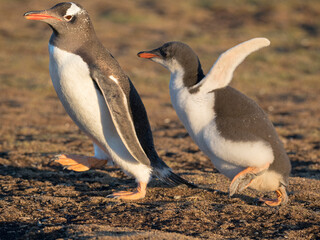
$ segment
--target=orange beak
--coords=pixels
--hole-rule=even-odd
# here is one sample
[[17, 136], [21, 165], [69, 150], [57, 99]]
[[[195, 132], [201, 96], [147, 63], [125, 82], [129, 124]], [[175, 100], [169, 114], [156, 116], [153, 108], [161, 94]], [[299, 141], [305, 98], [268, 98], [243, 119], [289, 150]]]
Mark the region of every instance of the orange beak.
[[53, 16], [46, 14], [41, 11], [42, 12], [28, 12], [24, 14], [24, 17], [29, 20], [37, 20], [54, 19], [60, 21], [62, 20], [60, 19], [59, 19]]
[[141, 52], [137, 54], [139, 56], [137, 57], [149, 59], [155, 57], [159, 57], [157, 58], [161, 57], [157, 55], [152, 53], [145, 52]]

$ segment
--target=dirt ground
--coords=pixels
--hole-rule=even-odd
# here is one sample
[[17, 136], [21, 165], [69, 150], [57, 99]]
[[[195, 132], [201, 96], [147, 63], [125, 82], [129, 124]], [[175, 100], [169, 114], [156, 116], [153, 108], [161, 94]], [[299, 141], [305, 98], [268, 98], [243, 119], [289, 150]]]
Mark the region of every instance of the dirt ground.
[[[81, 133], [65, 112], [53, 89], [49, 75], [47, 45], [51, 30], [45, 24], [26, 20], [22, 16], [25, 11], [49, 8], [58, 1], [14, 0], [0, 0], [0, 239], [199, 239], [320, 239], [320, 40], [320, 1], [239, 1], [177, 0], [146, 1], [105, 0], [79, 1], [89, 11], [97, 33], [103, 44], [110, 50], [133, 81], [145, 104], [153, 131], [156, 148], [160, 156], [176, 173], [199, 185], [201, 189], [190, 189], [184, 186], [171, 188], [154, 179], [150, 182], [146, 199], [130, 202], [106, 198], [113, 191], [134, 188], [136, 183], [115, 166], [80, 173], [64, 170], [49, 160], [55, 155], [61, 153], [93, 155], [93, 148], [89, 139]], [[292, 171], [289, 188], [289, 203], [285, 206], [272, 208], [258, 203], [257, 198], [263, 196], [273, 197], [274, 193], [259, 193], [249, 189], [229, 199], [228, 190], [230, 180], [217, 172], [209, 160], [192, 141], [171, 107], [168, 87], [169, 73], [158, 65], [136, 57], [137, 52], [157, 47], [167, 41], [178, 40], [188, 43], [198, 54], [206, 73], [221, 52], [241, 42], [257, 36], [263, 36], [271, 39], [271, 46], [253, 54], [236, 70], [232, 85], [256, 100], [269, 115], [278, 132], [292, 163]]]

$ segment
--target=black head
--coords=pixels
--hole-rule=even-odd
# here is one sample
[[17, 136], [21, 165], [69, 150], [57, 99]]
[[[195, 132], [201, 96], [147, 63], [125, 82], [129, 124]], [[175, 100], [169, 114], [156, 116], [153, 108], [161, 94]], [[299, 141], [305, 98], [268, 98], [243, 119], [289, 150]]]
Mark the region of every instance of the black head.
[[92, 29], [91, 21], [87, 12], [82, 6], [76, 3], [68, 2], [60, 3], [49, 9], [40, 11], [31, 11], [24, 14], [24, 18], [32, 20], [39, 20], [47, 23], [51, 26], [55, 33], [62, 35], [68, 35], [73, 34], [80, 33], [84, 35]]
[[162, 65], [168, 69], [172, 73], [184, 71], [184, 84], [186, 87], [190, 87], [199, 82], [204, 76], [199, 59], [195, 53], [187, 44], [180, 42], [168, 42], [162, 46], [153, 50], [149, 51], [143, 51], [138, 53], [138, 56], [142, 58], [146, 58], [158, 63]]

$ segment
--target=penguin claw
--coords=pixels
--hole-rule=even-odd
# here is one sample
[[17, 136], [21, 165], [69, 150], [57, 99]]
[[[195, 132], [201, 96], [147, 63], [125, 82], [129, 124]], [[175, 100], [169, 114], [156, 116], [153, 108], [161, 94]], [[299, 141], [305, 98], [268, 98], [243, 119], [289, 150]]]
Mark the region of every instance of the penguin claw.
[[60, 154], [53, 156], [50, 160], [49, 162], [52, 163], [50, 162], [54, 162], [58, 160], [59, 160], [59, 159], [61, 156], [61, 154]]
[[106, 198], [115, 199], [117, 199], [119, 197], [112, 194], [110, 194], [106, 196]]

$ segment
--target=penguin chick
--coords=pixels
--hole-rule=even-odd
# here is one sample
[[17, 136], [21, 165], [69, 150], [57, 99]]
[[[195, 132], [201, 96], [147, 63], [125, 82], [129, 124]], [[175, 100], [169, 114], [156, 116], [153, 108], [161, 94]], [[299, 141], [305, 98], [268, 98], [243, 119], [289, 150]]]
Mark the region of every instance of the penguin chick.
[[276, 191], [277, 199], [259, 199], [268, 205], [275, 206], [286, 203], [288, 199], [286, 189], [291, 168], [290, 161], [278, 136], [273, 125], [264, 112], [253, 100], [228, 85], [232, 79], [233, 73], [237, 66], [251, 53], [270, 44], [269, 40], [265, 38], [254, 38], [230, 49], [221, 55], [205, 77], [198, 57], [188, 45], [180, 42], [169, 42], [158, 48], [150, 51], [145, 51], [138, 53], [138, 57], [149, 59], [162, 65], [170, 71], [171, 75], [169, 87], [172, 105], [191, 137], [203, 152], [209, 157], [216, 168], [223, 174], [232, 180], [229, 189], [230, 196], [249, 187], [261, 191]]

